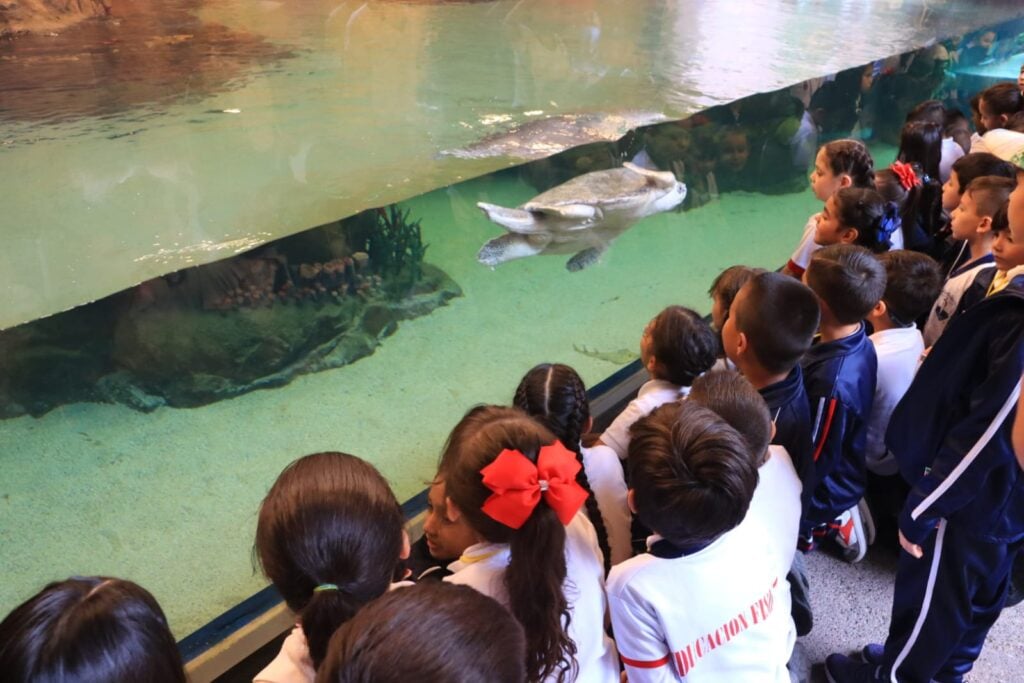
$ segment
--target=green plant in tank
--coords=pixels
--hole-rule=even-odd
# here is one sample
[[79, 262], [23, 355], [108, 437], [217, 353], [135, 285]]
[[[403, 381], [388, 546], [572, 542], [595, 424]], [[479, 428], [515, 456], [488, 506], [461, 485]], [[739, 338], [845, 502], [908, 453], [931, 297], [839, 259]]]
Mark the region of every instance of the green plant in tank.
[[382, 208], [375, 211], [376, 224], [368, 236], [367, 249], [372, 266], [383, 279], [385, 292], [394, 297], [405, 295], [422, 277], [422, 265], [427, 245], [422, 242], [421, 220], [409, 221], [410, 210], [401, 211], [396, 205], [391, 205], [386, 209]]

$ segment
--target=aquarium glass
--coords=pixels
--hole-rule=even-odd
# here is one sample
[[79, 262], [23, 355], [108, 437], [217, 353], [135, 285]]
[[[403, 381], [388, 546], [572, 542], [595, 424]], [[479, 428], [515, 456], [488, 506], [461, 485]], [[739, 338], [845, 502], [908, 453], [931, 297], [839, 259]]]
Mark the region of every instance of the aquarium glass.
[[[287, 462], [314, 451], [343, 450], [374, 462], [404, 501], [428, 482], [448, 431], [468, 408], [482, 402], [508, 403], [521, 375], [538, 362], [567, 362], [592, 386], [637, 357], [643, 325], [669, 303], [709, 311], [708, 286], [722, 268], [738, 263], [775, 269], [786, 262], [809, 216], [820, 208], [807, 188], [807, 170], [820, 142], [849, 134], [867, 139], [880, 167], [892, 161], [903, 117], [914, 104], [931, 97], [968, 114], [968, 94], [1016, 74], [1022, 52], [1019, 2], [703, 1], [284, 1], [77, 2], [98, 14], [74, 24], [67, 14], [23, 15], [15, 4], [0, 11], [0, 175], [4, 188], [0, 290], [0, 612], [4, 613], [48, 582], [77, 573], [133, 578], [156, 594], [181, 638], [266, 585], [251, 561], [258, 503]], [[479, 209], [480, 202], [532, 236], [517, 242]], [[688, 196], [677, 208], [660, 207], [680, 178]], [[650, 180], [621, 166], [630, 161], [656, 169]], [[536, 214], [514, 208], [545, 192]]]

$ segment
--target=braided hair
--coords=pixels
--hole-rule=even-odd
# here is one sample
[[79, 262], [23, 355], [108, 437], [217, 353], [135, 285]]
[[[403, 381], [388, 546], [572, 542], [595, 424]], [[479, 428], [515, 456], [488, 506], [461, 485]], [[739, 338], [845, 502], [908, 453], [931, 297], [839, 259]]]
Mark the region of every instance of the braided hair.
[[853, 187], [868, 188], [874, 188], [874, 164], [872, 156], [863, 142], [851, 139], [842, 139], [826, 143], [823, 147], [830, 169], [835, 176], [846, 174], [850, 176]]
[[586, 503], [586, 512], [597, 533], [598, 541], [603, 554], [606, 574], [611, 568], [611, 558], [607, 529], [590, 485], [584, 465], [580, 441], [590, 417], [589, 406], [584, 383], [575, 370], [567, 365], [545, 363], [534, 367], [524, 376], [516, 390], [512, 405], [527, 413], [550, 430], [566, 448], [574, 452], [581, 467], [576, 480], [589, 493]]

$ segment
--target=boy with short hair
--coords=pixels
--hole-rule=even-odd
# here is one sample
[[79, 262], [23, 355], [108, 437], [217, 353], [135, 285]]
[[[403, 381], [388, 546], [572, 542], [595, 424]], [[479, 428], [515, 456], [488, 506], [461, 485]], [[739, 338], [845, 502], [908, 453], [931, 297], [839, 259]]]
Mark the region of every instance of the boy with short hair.
[[866, 455], [868, 499], [874, 519], [895, 519], [908, 490], [898, 474], [898, 466], [885, 447], [884, 439], [892, 411], [910, 385], [925, 347], [921, 334], [913, 322], [926, 312], [939, 291], [941, 281], [938, 264], [926, 254], [904, 250], [896, 250], [877, 255], [886, 272], [886, 284], [883, 296], [866, 318], [875, 331], [869, 338], [876, 352], [877, 364], [877, 381], [868, 427]]
[[855, 245], [831, 245], [815, 253], [804, 276], [805, 281], [818, 297], [821, 313], [820, 342], [809, 350], [801, 362], [812, 414], [812, 457], [815, 464], [815, 485], [801, 527], [801, 548], [808, 552], [816, 546], [817, 539], [830, 536], [838, 543], [847, 561], [856, 562], [862, 559], [873, 536], [873, 525], [859, 504], [866, 490], [865, 453], [867, 426], [876, 386], [877, 364], [875, 352], [865, 332], [864, 319], [883, 296], [886, 280], [884, 268], [869, 250]]
[[719, 416], [694, 402], [686, 401], [662, 406], [633, 425], [628, 458], [631, 475], [630, 504], [638, 518], [656, 533], [648, 539], [648, 551], [613, 567], [608, 580], [609, 604], [618, 648], [631, 683], [654, 681], [704, 681], [753, 680], [768, 683], [789, 683], [787, 663], [796, 638], [789, 612], [789, 594], [781, 558], [770, 528], [758, 517], [747, 514], [759, 478], [749, 442]]
[[952, 321], [923, 363], [907, 393], [894, 410], [886, 441], [907, 481], [913, 485], [899, 520], [901, 552], [897, 569], [889, 634], [884, 645], [866, 645], [862, 662], [836, 653], [826, 659], [826, 670], [831, 683], [866, 683], [876, 681], [961, 681], [980, 654], [986, 635], [1003, 609], [1011, 566], [1024, 541], [1024, 476], [1015, 460], [1011, 440], [1011, 427], [1024, 367], [1024, 264], [1024, 170], [1009, 202], [1010, 233], [1006, 238], [1013, 248], [1004, 252], [1008, 283]]
[[994, 267], [994, 261], [991, 253], [994, 236], [992, 229], [993, 219], [1006, 204], [1015, 184], [1013, 180], [997, 176], [982, 176], [971, 180], [962, 194], [959, 204], [952, 213], [950, 226], [953, 239], [963, 241], [967, 255], [963, 263], [951, 270], [935, 302], [924, 328], [924, 342], [927, 347], [933, 345], [944, 329], [950, 318], [957, 314], [963, 295], [982, 271]]

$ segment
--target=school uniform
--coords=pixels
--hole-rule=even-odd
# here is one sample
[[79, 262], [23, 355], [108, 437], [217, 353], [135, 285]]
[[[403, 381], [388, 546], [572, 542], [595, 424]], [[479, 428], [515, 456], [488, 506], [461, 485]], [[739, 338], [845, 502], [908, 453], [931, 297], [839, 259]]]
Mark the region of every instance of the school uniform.
[[617, 564], [632, 556], [631, 533], [632, 516], [628, 508], [627, 497], [628, 492], [624, 477], [623, 467], [614, 450], [607, 446], [599, 445], [589, 448], [581, 448], [584, 469], [604, 524], [607, 535], [611, 565]]
[[[988, 254], [954, 268], [950, 273], [931, 311], [924, 327], [923, 336], [925, 346], [929, 347], [935, 344], [951, 318], [961, 310], [961, 302], [965, 292], [972, 289], [975, 279], [983, 272], [995, 267], [992, 254]], [[983, 292], [979, 298], [976, 294], [969, 295], [965, 305], [985, 297]]]
[[812, 416], [812, 458], [815, 464], [814, 487], [801, 526], [801, 537], [807, 541], [815, 527], [831, 523], [842, 513], [858, 504], [865, 491], [865, 450], [868, 422], [876, 386], [877, 364], [875, 352], [862, 323], [856, 332], [844, 338], [814, 345], [805, 355], [801, 363]]
[[1015, 458], [1011, 442], [1011, 431], [1024, 363], [1024, 276], [1017, 276], [1001, 291], [985, 299], [953, 320], [923, 363], [906, 394], [893, 413], [885, 442], [896, 458], [901, 474], [913, 487], [899, 519], [900, 530], [909, 541], [923, 547], [924, 555], [920, 560], [901, 552], [897, 571], [891, 624], [883, 659], [883, 669], [898, 681], [957, 681], [973, 667], [988, 631], [1003, 607], [1011, 564], [1024, 540], [1024, 478]]
[[814, 253], [821, 248], [821, 245], [816, 244], [814, 240], [818, 214], [811, 215], [806, 224], [800, 242], [786, 265], [797, 277], [801, 277], [806, 270]]
[[630, 438], [629, 429], [633, 423], [647, 415], [662, 404], [677, 400], [688, 395], [691, 388], [674, 384], [665, 380], [651, 379], [642, 385], [636, 398], [618, 415], [601, 436], [601, 441], [614, 450], [621, 460], [627, 457]]
[[631, 683], [663, 681], [761, 683], [789, 683], [787, 665], [797, 636], [790, 615], [790, 593], [785, 577], [795, 551], [792, 541], [800, 520], [800, 482], [784, 448], [772, 447], [768, 460], [759, 469], [759, 482], [743, 522], [708, 545], [681, 548], [654, 534], [648, 540], [648, 551], [612, 568], [608, 584], [609, 605], [620, 654]]
[[[565, 557], [567, 572], [563, 589], [571, 617], [567, 633], [577, 646], [576, 660], [578, 665], [577, 681], [581, 683], [619, 683], [618, 661], [614, 642], [606, 635], [604, 628], [607, 603], [605, 591], [603, 558], [593, 526], [582, 511], [577, 513], [566, 529]], [[453, 573], [443, 581], [469, 586], [511, 608], [508, 594], [504, 584], [504, 573], [511, 559], [509, 544], [499, 543], [479, 543], [467, 548], [461, 558], [448, 566]]]
[[865, 455], [866, 466], [870, 471], [883, 476], [892, 476], [898, 474], [898, 467], [894, 459], [885, 446], [885, 434], [893, 410], [912, 382], [925, 347], [921, 332], [914, 326], [902, 328], [895, 328], [876, 332], [869, 337], [876, 354], [877, 365], [876, 388], [869, 420]]
[[797, 364], [784, 379], [774, 384], [761, 388], [759, 392], [767, 404], [776, 429], [772, 443], [784, 447], [792, 461], [802, 483], [804, 491], [805, 505], [808, 501], [813, 487], [814, 465], [811, 446], [811, 415], [801, 367]]

